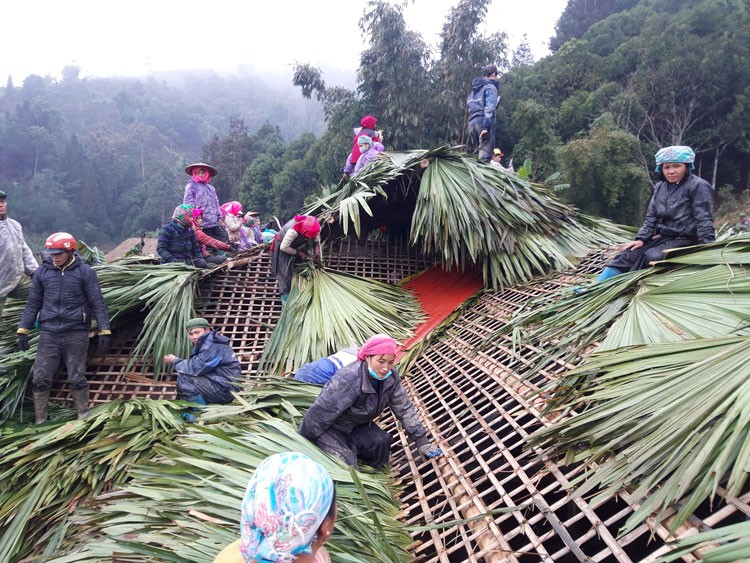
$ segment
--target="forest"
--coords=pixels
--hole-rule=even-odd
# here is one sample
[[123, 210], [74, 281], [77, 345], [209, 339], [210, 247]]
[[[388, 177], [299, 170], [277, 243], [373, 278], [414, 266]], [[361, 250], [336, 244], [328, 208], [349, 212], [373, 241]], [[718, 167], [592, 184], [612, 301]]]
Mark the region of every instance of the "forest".
[[[569, 0], [550, 41], [551, 55], [535, 62], [526, 43], [510, 50], [506, 32], [480, 32], [487, 8], [483, 0], [458, 0], [443, 24], [437, 49], [431, 50], [421, 35], [407, 28], [400, 5], [376, 0], [369, 1], [358, 24], [369, 45], [361, 54], [357, 77], [328, 77], [308, 63], [297, 63], [283, 87], [256, 76], [222, 76], [212, 73], [124, 78], [80, 78], [80, 67], [64, 67], [61, 79], [31, 74], [18, 86], [9, 78], [0, 92], [0, 188], [9, 195], [9, 215], [21, 222], [35, 251], [46, 234], [62, 230], [107, 249], [127, 237], [158, 229], [181, 200], [187, 163], [202, 159], [220, 170], [213, 182], [222, 201], [239, 200], [245, 207], [285, 221], [313, 197], [330, 192], [339, 180], [355, 127], [364, 114], [377, 116], [387, 150], [417, 149], [465, 143], [465, 100], [471, 81], [485, 64], [494, 63], [501, 69], [497, 143], [517, 167], [529, 158], [534, 181], [545, 184], [583, 211], [629, 225], [640, 223], [653, 181], [653, 154], [662, 146], [687, 143], [697, 152], [696, 172], [715, 186], [720, 204], [730, 207], [750, 202], [750, 29], [750, 9], [746, 0]], [[533, 13], [527, 20], [512, 25], [534, 26]]]

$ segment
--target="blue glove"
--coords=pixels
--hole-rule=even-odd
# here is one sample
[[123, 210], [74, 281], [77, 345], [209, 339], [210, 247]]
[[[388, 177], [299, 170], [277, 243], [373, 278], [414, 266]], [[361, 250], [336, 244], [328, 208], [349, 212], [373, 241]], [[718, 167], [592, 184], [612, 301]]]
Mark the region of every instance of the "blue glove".
[[430, 459], [442, 455], [442, 450], [434, 445], [432, 444], [425, 444], [419, 448], [419, 453], [426, 459]]

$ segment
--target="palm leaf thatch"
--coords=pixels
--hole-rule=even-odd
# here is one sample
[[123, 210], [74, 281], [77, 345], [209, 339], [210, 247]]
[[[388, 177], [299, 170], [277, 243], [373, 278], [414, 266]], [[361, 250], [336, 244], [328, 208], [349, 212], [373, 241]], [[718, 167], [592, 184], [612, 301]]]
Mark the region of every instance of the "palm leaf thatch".
[[367, 229], [363, 227], [364, 217], [357, 211], [360, 206], [370, 218], [377, 213], [376, 219], [367, 221], [368, 229], [388, 223], [394, 215], [404, 216], [404, 206], [412, 209], [407, 226], [411, 243], [420, 247], [427, 254], [438, 254], [448, 266], [464, 267], [469, 265], [482, 267], [486, 286], [497, 287], [527, 281], [538, 274], [570, 266], [574, 260], [603, 245], [621, 239], [626, 231], [606, 221], [584, 216], [560, 201], [545, 188], [471, 158], [448, 146], [429, 150], [392, 153], [356, 174], [341, 189], [311, 205], [306, 212], [319, 214], [324, 220], [337, 217], [344, 234], [349, 233], [350, 222], [358, 236]]
[[375, 333], [387, 333], [397, 340], [404, 340], [413, 334], [413, 328], [423, 320], [420, 307], [412, 294], [393, 286], [328, 269], [304, 268], [294, 279], [293, 287], [282, 314], [261, 358], [259, 371], [271, 374], [279, 374], [294, 370], [305, 363], [328, 355], [346, 346], [358, 346]]
[[[156, 265], [140, 259], [130, 259], [95, 267], [110, 318], [113, 322], [126, 313], [147, 310], [137, 344], [125, 369], [130, 369], [136, 362], [146, 357], [153, 358], [155, 376], [158, 380], [165, 370], [162, 358], [168, 352], [184, 355], [189, 354], [189, 344], [184, 337], [185, 325], [194, 314], [194, 307], [198, 281], [206, 272], [183, 264]], [[9, 300], [0, 319], [0, 421], [6, 420], [14, 415], [22, 399], [38, 343], [38, 334], [34, 333], [30, 339], [30, 349], [26, 352], [15, 352], [16, 331], [25, 306], [25, 301]]]
[[158, 457], [154, 462], [141, 464], [130, 471], [131, 481], [119, 491], [105, 495], [79, 514], [85, 533], [68, 541], [72, 548], [67, 555], [51, 560], [59, 563], [77, 561], [95, 561], [104, 556], [131, 554], [149, 555], [155, 561], [210, 562], [223, 547], [239, 537], [240, 502], [251, 473], [268, 455], [281, 451], [302, 451], [325, 466], [336, 483], [339, 515], [329, 549], [333, 560], [352, 563], [364, 560], [409, 561], [405, 547], [412, 541], [395, 518], [398, 509], [388, 477], [382, 473], [358, 473], [326, 454], [297, 434], [295, 427], [283, 421], [272, 419], [247, 423], [234, 418], [221, 424], [192, 427], [189, 434], [177, 438], [172, 444], [155, 447]]
[[669, 563], [679, 560], [692, 553], [697, 549], [703, 547], [700, 560], [704, 563], [735, 563], [747, 561], [750, 556], [750, 522], [743, 522], [725, 526], [711, 531], [703, 531], [695, 535], [682, 539], [675, 543], [672, 551], [656, 560], [656, 563]]
[[654, 512], [661, 521], [666, 509], [678, 501], [677, 513], [669, 525], [674, 529], [680, 526], [705, 499], [714, 497], [719, 486], [725, 487], [727, 497], [737, 496], [746, 482], [750, 457], [750, 338], [745, 336], [675, 342], [623, 349], [596, 354], [572, 375], [590, 380], [586, 397], [589, 407], [579, 414], [561, 421], [532, 435], [531, 443], [544, 445], [550, 455], [565, 455], [570, 462], [583, 462], [592, 469], [574, 480], [575, 494], [583, 496], [600, 487], [604, 498], [626, 488], [632, 488], [634, 497], [643, 501], [626, 523], [622, 533], [630, 531]]
[[391, 479], [382, 472], [355, 473], [296, 433], [298, 422], [321, 388], [274, 377], [257, 379], [233, 404], [205, 407], [198, 424], [185, 427], [176, 409], [180, 403], [142, 400], [118, 401], [96, 407], [89, 419], [20, 429], [6, 426], [0, 436], [0, 446], [6, 454], [0, 463], [0, 545], [2, 562], [36, 556], [57, 556], [56, 561], [100, 561], [116, 555], [143, 555], [154, 561], [211, 561], [222, 547], [237, 538], [240, 501], [249, 477], [263, 458], [280, 451], [303, 451], [326, 466], [336, 482], [340, 510], [331, 550], [336, 561], [361, 561], [363, 556], [371, 560], [408, 561], [405, 546], [412, 541], [395, 518], [398, 508]]

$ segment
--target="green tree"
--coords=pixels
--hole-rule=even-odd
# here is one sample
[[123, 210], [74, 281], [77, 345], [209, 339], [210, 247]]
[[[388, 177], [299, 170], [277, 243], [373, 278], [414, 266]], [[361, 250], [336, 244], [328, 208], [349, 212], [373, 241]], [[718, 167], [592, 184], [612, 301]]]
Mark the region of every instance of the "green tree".
[[520, 139], [513, 151], [513, 158], [519, 164], [527, 159], [531, 159], [533, 163], [533, 170], [532, 181], [543, 181], [558, 170], [556, 155], [561, 143], [555, 132], [553, 112], [539, 102], [528, 101], [521, 104], [514, 115], [513, 122], [514, 128], [520, 132]]
[[649, 191], [650, 181], [641, 161], [639, 141], [635, 136], [617, 127], [612, 116], [605, 113], [594, 121], [589, 134], [584, 138], [573, 140], [560, 149], [559, 154], [563, 175], [570, 185], [565, 194], [569, 201], [586, 212], [611, 219], [622, 224], [636, 225], [641, 224]]
[[593, 24], [600, 21], [617, 12], [628, 9], [635, 5], [639, 0], [569, 0], [567, 5], [556, 25], [556, 34], [550, 41], [550, 49], [554, 52], [558, 50], [569, 40], [582, 37]]

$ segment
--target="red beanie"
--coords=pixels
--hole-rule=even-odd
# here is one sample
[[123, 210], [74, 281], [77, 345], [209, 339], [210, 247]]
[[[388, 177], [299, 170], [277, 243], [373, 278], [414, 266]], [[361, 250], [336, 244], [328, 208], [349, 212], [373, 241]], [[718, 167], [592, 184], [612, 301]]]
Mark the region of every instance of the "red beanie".
[[358, 360], [363, 360], [365, 357], [374, 355], [389, 354], [395, 355], [398, 350], [398, 343], [392, 338], [384, 334], [376, 334], [369, 338], [360, 349], [357, 356]]
[[367, 115], [369, 116], [364, 116], [361, 120], [361, 124], [364, 128], [373, 129], [374, 129], [377, 123], [377, 119], [375, 117], [371, 116]]

